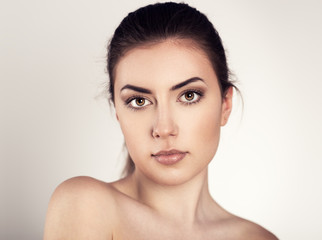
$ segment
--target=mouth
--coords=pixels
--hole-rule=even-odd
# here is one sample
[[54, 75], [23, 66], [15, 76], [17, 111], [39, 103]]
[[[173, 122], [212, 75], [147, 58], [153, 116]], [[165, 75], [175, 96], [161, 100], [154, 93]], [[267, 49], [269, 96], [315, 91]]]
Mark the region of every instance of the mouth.
[[152, 157], [158, 162], [164, 165], [172, 165], [180, 161], [186, 156], [187, 152], [183, 152], [178, 150], [171, 150], [169, 151], [161, 151], [155, 154], [151, 154]]

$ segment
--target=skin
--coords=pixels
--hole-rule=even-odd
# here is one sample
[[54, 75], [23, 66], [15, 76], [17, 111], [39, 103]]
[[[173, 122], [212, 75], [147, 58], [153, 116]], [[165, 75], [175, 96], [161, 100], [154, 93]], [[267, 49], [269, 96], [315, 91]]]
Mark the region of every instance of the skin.
[[[232, 107], [232, 89], [227, 90], [225, 96], [221, 96], [217, 77], [205, 53], [189, 40], [169, 40], [160, 43], [138, 47], [129, 51], [122, 57], [115, 70], [115, 104], [116, 114], [122, 130], [128, 150], [136, 166], [134, 174], [113, 183], [106, 183], [87, 177], [78, 177], [66, 181], [57, 188], [50, 202], [46, 222], [44, 239], [117, 239], [121, 240], [170, 239], [201, 239], [277, 239], [273, 234], [256, 224], [233, 215], [222, 208], [213, 200], [208, 190], [208, 165], [216, 153], [219, 141], [221, 127], [227, 123]], [[182, 160], [170, 165], [160, 164], [153, 155], [160, 151], [175, 149], [185, 153]], [[145, 93], [138, 91], [137, 87], [145, 89]]]

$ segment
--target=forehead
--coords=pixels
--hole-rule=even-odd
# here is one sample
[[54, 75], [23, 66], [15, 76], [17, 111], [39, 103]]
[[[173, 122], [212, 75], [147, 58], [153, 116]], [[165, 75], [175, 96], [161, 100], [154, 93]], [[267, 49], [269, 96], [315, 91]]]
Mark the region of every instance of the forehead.
[[199, 77], [206, 80], [217, 80], [216, 75], [206, 53], [202, 50], [193, 42], [189, 40], [167, 40], [163, 42], [137, 47], [127, 52], [120, 60], [115, 69], [115, 88], [120, 87], [125, 84], [137, 84], [149, 87], [164, 85], [168, 85], [185, 80], [192, 77]]

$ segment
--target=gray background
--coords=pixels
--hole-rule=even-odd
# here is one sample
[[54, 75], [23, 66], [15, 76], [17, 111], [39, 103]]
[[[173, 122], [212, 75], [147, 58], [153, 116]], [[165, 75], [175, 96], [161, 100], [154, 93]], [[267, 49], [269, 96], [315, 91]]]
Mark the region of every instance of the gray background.
[[[46, 210], [51, 194], [59, 183], [72, 176], [87, 175], [106, 181], [117, 180], [123, 163], [121, 151], [123, 139], [113, 112], [102, 94], [107, 78], [105, 71], [105, 47], [116, 26], [128, 12], [153, 1], [63, 0], [33, 0], [27, 1], [1, 1], [0, 10], [0, 144], [0, 239], [42, 239]], [[223, 130], [220, 148], [210, 167], [210, 188], [214, 197], [223, 207], [236, 214], [259, 223], [273, 232], [281, 239], [322, 239], [321, 217], [322, 213], [322, 155], [321, 151], [322, 119], [321, 74], [322, 36], [321, 26], [322, 20], [321, 1], [308, 0], [296, 1], [277, 0], [213, 1], [186, 1], [196, 7], [208, 16], [220, 33], [227, 49], [229, 63], [239, 81], [245, 104], [243, 111], [240, 98], [235, 98], [234, 111], [229, 123]]]

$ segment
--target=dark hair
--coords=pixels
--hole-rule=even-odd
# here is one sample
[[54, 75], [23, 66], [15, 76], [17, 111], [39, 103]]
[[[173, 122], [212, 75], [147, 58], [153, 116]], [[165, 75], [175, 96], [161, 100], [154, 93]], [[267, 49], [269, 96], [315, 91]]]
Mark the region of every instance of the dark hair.
[[[189, 39], [196, 43], [196, 45], [206, 53], [216, 73], [223, 98], [230, 87], [235, 87], [229, 78], [229, 71], [225, 53], [220, 36], [212, 24], [207, 17], [196, 9], [184, 3], [178, 3], [168, 2], [166, 3], [159, 3], [146, 6], [128, 14], [122, 21], [115, 31], [108, 48], [107, 68], [110, 80], [109, 87], [110, 99], [114, 104], [114, 92], [115, 70], [117, 64], [124, 55], [130, 50], [136, 47], [152, 43], [156, 43], [164, 41], [168, 39]], [[123, 175], [131, 174], [135, 168], [134, 162], [128, 154], [127, 163], [123, 172]]]

